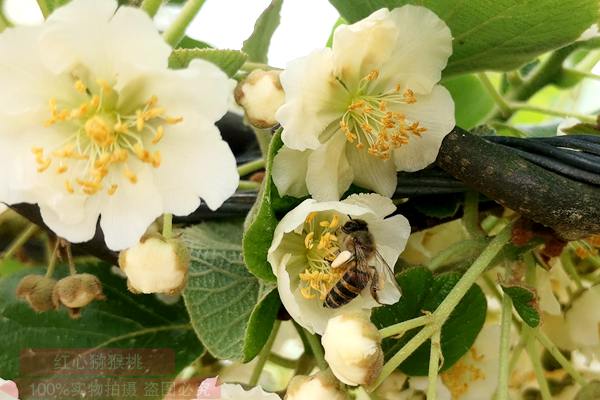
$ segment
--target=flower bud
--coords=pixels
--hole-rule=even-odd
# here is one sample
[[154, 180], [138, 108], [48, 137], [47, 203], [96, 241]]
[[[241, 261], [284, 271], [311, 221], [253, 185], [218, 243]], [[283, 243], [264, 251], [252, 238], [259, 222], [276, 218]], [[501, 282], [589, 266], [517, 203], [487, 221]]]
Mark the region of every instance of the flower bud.
[[95, 275], [85, 273], [83, 274], [77, 274], [66, 277], [58, 281], [54, 288], [52, 295], [52, 302], [57, 309], [61, 304], [68, 308], [70, 316], [73, 318], [79, 317], [81, 308], [85, 307], [94, 300], [105, 300], [102, 290], [102, 285], [100, 281]]
[[317, 399], [340, 400], [345, 400], [349, 399], [348, 395], [343, 391], [341, 390], [339, 382], [329, 373], [322, 372], [309, 377], [305, 376], [296, 376], [290, 381], [285, 399], [286, 400], [310, 400]]
[[381, 337], [378, 330], [369, 320], [365, 314], [356, 312], [343, 314], [330, 319], [327, 325], [322, 341], [325, 351], [325, 358], [334, 374], [339, 380], [349, 385], [369, 385], [375, 380], [381, 371], [383, 364], [383, 352], [381, 348]]
[[17, 287], [16, 292], [17, 297], [26, 300], [34, 311], [39, 312], [44, 312], [55, 308], [55, 307], [52, 301], [52, 293], [56, 283], [54, 279], [40, 275], [27, 275], [22, 279]]
[[258, 128], [268, 128], [278, 124], [275, 115], [277, 110], [283, 104], [285, 97], [279, 78], [279, 71], [274, 71], [254, 70], [243, 81], [239, 83], [234, 92], [236, 101], [240, 106], [244, 108], [248, 121], [254, 126]]
[[189, 255], [186, 247], [177, 240], [168, 240], [159, 235], [151, 235], [143, 238], [139, 244], [127, 250], [121, 252], [119, 258], [119, 265], [127, 276], [129, 290], [135, 293], [160, 293], [175, 294], [179, 292], [185, 287], [189, 263]]
[[281, 400], [277, 394], [265, 392], [261, 387], [254, 387], [247, 391], [239, 384], [219, 384], [218, 377], [213, 378], [208, 378], [203, 381], [198, 389], [196, 398], [193, 400], [210, 400], [214, 399], [225, 400]]

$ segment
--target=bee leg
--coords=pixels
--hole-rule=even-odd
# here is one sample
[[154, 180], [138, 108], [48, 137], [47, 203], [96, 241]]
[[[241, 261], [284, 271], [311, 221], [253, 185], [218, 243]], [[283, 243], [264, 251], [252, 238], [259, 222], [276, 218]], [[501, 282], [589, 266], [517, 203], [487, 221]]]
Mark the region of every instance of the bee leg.
[[382, 304], [379, 300], [378, 292], [380, 289], [380, 285], [379, 274], [377, 270], [374, 266], [370, 266], [371, 275], [370, 292], [373, 298], [377, 303]]

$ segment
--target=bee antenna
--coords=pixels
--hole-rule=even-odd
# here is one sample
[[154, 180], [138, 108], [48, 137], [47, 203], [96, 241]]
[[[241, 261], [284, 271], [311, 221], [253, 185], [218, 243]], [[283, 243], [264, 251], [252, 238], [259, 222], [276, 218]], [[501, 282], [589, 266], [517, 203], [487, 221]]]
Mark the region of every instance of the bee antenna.
[[352, 221], [353, 221], [353, 217], [352, 219], [351, 215], [347, 214], [348, 218]]

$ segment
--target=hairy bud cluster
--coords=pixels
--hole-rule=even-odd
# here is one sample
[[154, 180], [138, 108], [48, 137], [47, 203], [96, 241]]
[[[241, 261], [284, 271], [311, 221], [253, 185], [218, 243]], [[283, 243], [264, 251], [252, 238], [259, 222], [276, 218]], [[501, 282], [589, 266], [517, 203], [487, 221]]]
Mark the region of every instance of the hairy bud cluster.
[[80, 317], [81, 309], [95, 300], [105, 300], [102, 289], [102, 285], [100, 281], [95, 275], [85, 273], [83, 274], [77, 274], [66, 277], [58, 281], [53, 290], [52, 297], [52, 301], [55, 309], [63, 305], [67, 308], [71, 317], [76, 318]]
[[43, 312], [51, 310], [55, 308], [52, 298], [53, 290], [57, 282], [53, 279], [42, 275], [26, 275], [20, 282], [17, 287], [16, 292], [17, 297], [26, 300], [32, 309], [37, 312]]

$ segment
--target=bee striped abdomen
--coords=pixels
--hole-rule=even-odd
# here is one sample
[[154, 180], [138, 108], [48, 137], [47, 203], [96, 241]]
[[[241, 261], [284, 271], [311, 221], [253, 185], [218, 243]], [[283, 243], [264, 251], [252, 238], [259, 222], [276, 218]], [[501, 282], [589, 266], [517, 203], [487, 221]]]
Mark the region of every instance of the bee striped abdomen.
[[360, 292], [366, 287], [370, 277], [368, 272], [356, 268], [352, 268], [345, 272], [344, 274], [336, 284], [329, 292], [326, 297], [323, 306], [329, 308], [338, 308], [348, 303], [352, 300], [357, 297]]

